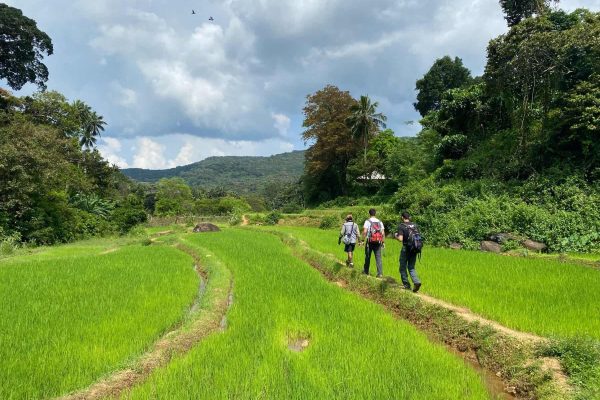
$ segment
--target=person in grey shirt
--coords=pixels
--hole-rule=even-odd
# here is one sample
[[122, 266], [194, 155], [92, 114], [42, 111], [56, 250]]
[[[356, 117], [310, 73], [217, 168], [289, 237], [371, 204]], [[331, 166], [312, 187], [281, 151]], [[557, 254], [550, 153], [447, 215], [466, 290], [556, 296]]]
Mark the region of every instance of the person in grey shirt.
[[340, 233], [338, 240], [339, 245], [343, 240], [344, 244], [344, 250], [347, 254], [346, 265], [351, 268], [355, 267], [354, 266], [353, 261], [353, 253], [355, 249], [356, 244], [359, 237], [359, 232], [358, 225], [353, 222], [353, 217], [350, 213], [346, 218], [344, 223], [341, 228]]

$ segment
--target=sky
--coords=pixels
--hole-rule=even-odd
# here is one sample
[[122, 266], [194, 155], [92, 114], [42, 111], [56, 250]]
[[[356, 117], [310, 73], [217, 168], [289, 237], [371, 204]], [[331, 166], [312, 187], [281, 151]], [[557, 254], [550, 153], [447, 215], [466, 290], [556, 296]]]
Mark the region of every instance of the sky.
[[[302, 140], [302, 109], [308, 96], [330, 83], [350, 92], [352, 96], [368, 95], [380, 104], [378, 110], [388, 116], [388, 126], [399, 136], [414, 136], [419, 130], [419, 115], [412, 107], [416, 97], [415, 83], [437, 59], [446, 55], [459, 56], [474, 75], [482, 74], [489, 40], [505, 32], [507, 28], [497, 0], [374, 0], [368, 1], [342, 0], [4, 0], [8, 5], [19, 8], [53, 39], [54, 55], [44, 58], [51, 74], [47, 89], [60, 91], [71, 100], [82, 99], [101, 115], [108, 124], [97, 145], [105, 158], [122, 168], [133, 167], [161, 169], [184, 165], [212, 156], [235, 155], [271, 155], [307, 147]], [[581, 7], [600, 12], [600, 0], [564, 0], [559, 3], [566, 11]], [[36, 89], [29, 84], [16, 94], [22, 96]]]

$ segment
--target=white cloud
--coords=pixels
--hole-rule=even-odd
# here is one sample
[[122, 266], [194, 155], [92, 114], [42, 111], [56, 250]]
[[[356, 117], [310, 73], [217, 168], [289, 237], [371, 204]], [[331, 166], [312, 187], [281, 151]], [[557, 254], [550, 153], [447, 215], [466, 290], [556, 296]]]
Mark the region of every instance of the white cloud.
[[133, 167], [151, 169], [163, 169], [167, 167], [167, 163], [164, 154], [165, 146], [147, 137], [140, 137], [136, 147], [136, 153], [133, 157]]
[[278, 131], [280, 136], [285, 137], [289, 134], [288, 133], [290, 127], [291, 121], [289, 117], [287, 115], [279, 113], [272, 113], [272, 117], [274, 121], [274, 126], [277, 131]]
[[115, 138], [111, 137], [102, 137], [98, 146], [98, 150], [102, 155], [109, 163], [117, 166], [120, 168], [125, 168], [129, 167], [129, 165], [124, 157], [120, 153], [122, 149], [122, 145], [121, 141]]
[[[132, 166], [137, 168], [162, 169], [185, 165], [200, 161], [208, 157], [215, 156], [265, 156], [294, 150], [293, 144], [281, 139], [269, 139], [260, 141], [227, 140], [216, 138], [203, 138], [185, 134], [174, 134], [150, 138], [146, 137], [138, 138], [133, 147], [134, 156]], [[179, 148], [170, 158], [167, 153], [167, 144], [172, 150]]]
[[124, 107], [129, 108], [135, 106], [138, 102], [138, 97], [136, 91], [130, 88], [124, 87], [118, 82], [114, 82], [110, 85], [113, 92], [114, 98], [116, 103]]

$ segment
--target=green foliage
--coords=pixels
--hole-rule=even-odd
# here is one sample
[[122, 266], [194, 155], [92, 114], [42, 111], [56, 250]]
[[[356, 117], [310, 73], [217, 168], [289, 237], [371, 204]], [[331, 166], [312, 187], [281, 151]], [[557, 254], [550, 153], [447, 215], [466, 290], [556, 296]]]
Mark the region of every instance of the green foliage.
[[164, 178], [159, 181], [157, 185], [155, 212], [157, 216], [172, 216], [187, 215], [191, 214], [193, 207], [193, 201], [191, 189], [182, 178], [175, 177], [177, 178]]
[[517, 24], [524, 19], [532, 16], [536, 14], [541, 14], [547, 11], [551, 3], [558, 3], [558, 0], [500, 0], [500, 4], [505, 15], [505, 18], [509, 27]]
[[69, 104], [64, 96], [56, 92], [39, 93], [27, 98], [17, 98], [2, 90], [0, 105], [0, 230], [17, 234], [23, 241], [38, 244], [48, 244], [71, 241], [96, 235], [104, 235], [125, 231], [136, 220], [142, 220], [141, 215], [113, 219], [113, 210], [119, 207], [136, 188], [114, 167], [109, 166], [97, 151], [82, 151], [76, 140], [82, 129], [81, 121], [73, 105]]
[[111, 213], [111, 220], [121, 234], [127, 233], [134, 228], [134, 227], [147, 221], [147, 214], [141, 202], [137, 197], [130, 195], [126, 200], [119, 204]]
[[107, 219], [114, 205], [109, 201], [101, 198], [95, 193], [90, 194], [78, 193], [73, 196], [69, 200], [72, 205], [77, 208], [105, 219]]
[[336, 215], [328, 215], [324, 217], [321, 220], [319, 227], [321, 229], [330, 229], [336, 227], [341, 224], [341, 219]]
[[348, 119], [351, 115], [351, 107], [358, 104], [347, 91], [343, 91], [332, 85], [327, 86], [308, 97], [304, 108], [304, 116], [303, 127], [307, 129], [301, 134], [305, 143], [312, 143], [305, 153], [305, 163], [304, 174], [302, 179], [307, 203], [313, 204], [329, 200], [338, 196], [346, 194], [348, 190], [347, 169], [350, 162], [358, 152], [360, 145], [354, 138], [350, 129], [347, 125]]
[[427, 73], [420, 79], [416, 81], [417, 101], [414, 105], [415, 109], [424, 117], [428, 112], [439, 109], [443, 95], [447, 90], [461, 87], [467, 84], [471, 81], [471, 75], [469, 70], [463, 66], [462, 60], [456, 56], [454, 60], [448, 56], [444, 56], [443, 58], [437, 59]]
[[551, 251], [589, 251], [600, 248], [600, 193], [583, 182], [574, 178], [551, 185], [545, 180], [531, 179], [524, 185], [507, 186], [485, 181], [438, 184], [432, 178], [422, 181], [416, 181], [400, 189], [396, 196], [396, 211], [408, 210], [420, 225], [426, 238], [435, 245], [445, 245], [455, 242], [462, 243], [473, 248], [478, 241], [485, 240], [491, 234], [501, 232], [513, 233], [545, 243]]
[[277, 225], [277, 224], [281, 218], [281, 213], [277, 211], [272, 211], [266, 215], [264, 221], [266, 225]]
[[367, 150], [369, 142], [372, 136], [376, 135], [380, 128], [386, 128], [386, 123], [387, 117], [381, 113], [376, 112], [378, 106], [378, 102], [371, 102], [371, 99], [367, 96], [361, 96], [358, 101], [350, 106], [350, 116], [346, 119], [346, 123], [355, 139], [363, 143], [364, 153], [363, 161], [366, 165], [367, 159]]
[[228, 221], [229, 225], [234, 226], [240, 225], [242, 223], [243, 219], [243, 210], [237, 208], [232, 210], [228, 213]]
[[556, 339], [545, 345], [540, 350], [540, 354], [543, 356], [559, 358], [563, 370], [569, 377], [569, 381], [578, 389], [576, 393], [576, 399], [597, 399], [600, 395], [600, 342], [586, 337], [577, 337], [568, 339]]
[[28, 82], [34, 83], [41, 89], [45, 89], [45, 83], [48, 79], [48, 70], [42, 61], [44, 54], [53, 55], [53, 46], [50, 37], [38, 28], [35, 21], [23, 15], [21, 10], [0, 3], [0, 79], [6, 79], [10, 87], [16, 90], [20, 89]]

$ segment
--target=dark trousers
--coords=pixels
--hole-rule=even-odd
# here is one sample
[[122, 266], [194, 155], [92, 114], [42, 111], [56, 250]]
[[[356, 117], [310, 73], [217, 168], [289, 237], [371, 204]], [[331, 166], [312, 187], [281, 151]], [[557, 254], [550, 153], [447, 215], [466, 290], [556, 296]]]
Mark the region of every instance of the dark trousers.
[[417, 256], [418, 254], [408, 253], [406, 247], [403, 246], [401, 252], [399, 261], [400, 265], [400, 274], [402, 282], [405, 287], [410, 287], [410, 283], [408, 279], [407, 269], [410, 274], [413, 284], [421, 283], [421, 282], [416, 272], [415, 267]]
[[365, 254], [364, 273], [369, 274], [371, 254], [374, 252], [377, 269], [377, 275], [383, 275], [382, 268], [382, 263], [381, 244], [368, 244], [368, 242], [365, 246]]

